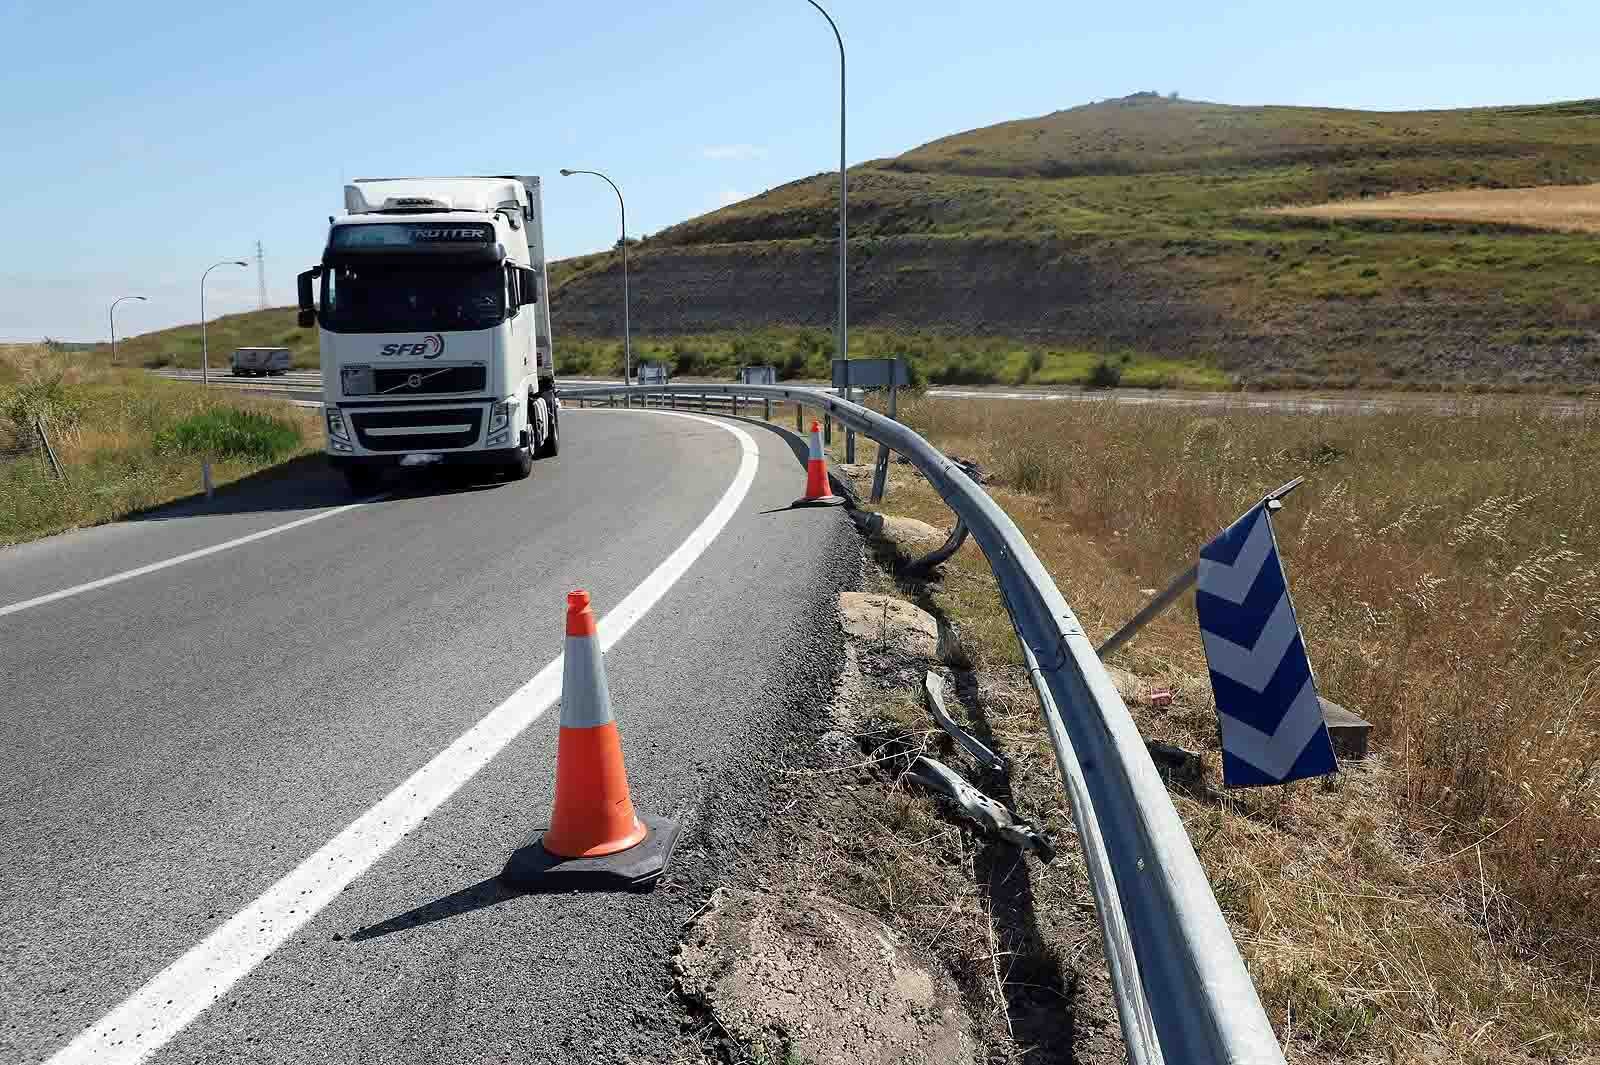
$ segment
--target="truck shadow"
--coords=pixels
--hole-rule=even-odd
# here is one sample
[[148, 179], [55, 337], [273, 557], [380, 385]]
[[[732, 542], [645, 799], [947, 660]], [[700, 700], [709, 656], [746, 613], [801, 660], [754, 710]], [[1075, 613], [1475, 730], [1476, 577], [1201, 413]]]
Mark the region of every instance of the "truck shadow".
[[307, 512], [381, 498], [396, 499], [446, 495], [491, 490], [509, 483], [488, 471], [429, 471], [387, 476], [373, 497], [353, 497], [343, 477], [329, 467], [321, 455], [304, 455], [217, 488], [210, 500], [201, 492], [131, 513], [121, 520], [132, 522], [161, 521], [203, 516], [303, 511]]

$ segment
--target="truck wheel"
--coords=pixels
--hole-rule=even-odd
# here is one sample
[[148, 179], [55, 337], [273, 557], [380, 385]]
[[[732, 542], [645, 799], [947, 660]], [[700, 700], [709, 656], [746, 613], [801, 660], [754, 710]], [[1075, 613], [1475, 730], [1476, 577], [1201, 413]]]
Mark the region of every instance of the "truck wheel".
[[536, 457], [541, 458], [554, 457], [558, 455], [560, 446], [558, 410], [552, 394], [546, 393], [539, 398], [545, 403], [548, 412], [549, 420], [549, 431], [545, 440], [536, 453]]
[[534, 458], [534, 452], [531, 446], [519, 450], [515, 461], [508, 465], [505, 472], [509, 480], [524, 480], [531, 475]]
[[363, 497], [375, 494], [381, 482], [381, 470], [368, 466], [347, 466], [342, 471], [351, 494], [358, 497]]

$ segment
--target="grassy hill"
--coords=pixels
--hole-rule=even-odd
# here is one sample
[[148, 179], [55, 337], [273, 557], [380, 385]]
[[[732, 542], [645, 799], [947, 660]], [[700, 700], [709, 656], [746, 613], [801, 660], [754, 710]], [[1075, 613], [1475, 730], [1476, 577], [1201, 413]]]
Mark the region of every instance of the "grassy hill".
[[[291, 350], [293, 366], [315, 369], [319, 364], [316, 329], [304, 330], [297, 328], [295, 308], [284, 307], [221, 316], [208, 322], [206, 333], [211, 368], [227, 371], [234, 348], [247, 346], [286, 347]], [[118, 340], [118, 360], [125, 365], [154, 367], [163, 366], [199, 367], [201, 362], [201, 332], [197, 322]], [[96, 350], [109, 356], [109, 345], [101, 345]]]
[[[1452, 221], [1390, 212], [1368, 218], [1340, 209], [1300, 216], [1282, 208], [1358, 204], [1397, 194], [1581, 185], [1600, 181], [1600, 100], [1449, 111], [1375, 112], [1293, 107], [1238, 107], [1138, 94], [958, 134], [852, 169], [850, 190], [852, 351], [908, 354], [932, 381], [1083, 383], [1105, 366], [1129, 384], [1174, 386], [1476, 388], [1583, 391], [1600, 383], [1600, 252], [1593, 235], [1492, 221]], [[636, 355], [675, 363], [680, 373], [719, 374], [742, 362], [772, 361], [794, 376], [823, 376], [832, 353], [837, 177], [822, 173], [679, 224], [643, 240], [630, 251]], [[552, 287], [558, 361], [565, 372], [614, 372], [621, 364], [620, 257], [612, 251], [553, 264]], [[316, 363], [314, 333], [295, 329], [291, 309], [223, 317], [211, 326], [213, 356], [222, 361], [239, 344], [288, 345], [301, 366]], [[128, 340], [126, 359], [198, 365], [199, 329], [187, 326]]]
[[[1600, 182], [1600, 101], [1448, 111], [1382, 113], [1295, 107], [1233, 107], [1142, 94], [966, 132], [851, 169], [852, 323], [892, 331], [1009, 338], [1048, 355], [1060, 347], [1173, 358], [1219, 368], [1246, 384], [1544, 387], [1585, 386], [1600, 378], [1600, 254], [1591, 237], [1503, 225], [1420, 220], [1294, 217], [1270, 208], [1448, 189], [1501, 188]], [[828, 326], [837, 178], [823, 173], [661, 231], [635, 250], [635, 322], [642, 331], [671, 334], [765, 326]], [[557, 314], [566, 329], [592, 334], [614, 329], [617, 262], [610, 254], [570, 261], [557, 293]]]

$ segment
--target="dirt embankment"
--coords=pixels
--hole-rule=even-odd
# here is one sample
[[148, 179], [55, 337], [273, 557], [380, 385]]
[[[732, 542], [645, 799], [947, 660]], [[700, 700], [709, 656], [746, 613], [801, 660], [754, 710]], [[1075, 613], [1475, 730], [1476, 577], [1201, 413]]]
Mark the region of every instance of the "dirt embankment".
[[[854, 326], [975, 336], [996, 335], [1099, 347], [1192, 352], [1228, 331], [1226, 317], [1201, 301], [1184, 297], [1112, 261], [1083, 256], [1059, 241], [1023, 242], [982, 239], [898, 237], [851, 244], [850, 323]], [[832, 327], [836, 297], [836, 246], [824, 241], [786, 241], [754, 244], [643, 248], [630, 261], [632, 327], [644, 334], [672, 334], [778, 326]], [[620, 258], [599, 263], [557, 285], [551, 307], [559, 328], [585, 336], [620, 332]]]
[[[1114, 253], [1071, 248], [1065, 241], [905, 236], [863, 241], [851, 247], [850, 325], [964, 337], [1014, 337], [1022, 345], [1061, 346], [1108, 352], [1124, 350], [1212, 363], [1252, 386], [1510, 387], [1584, 387], [1600, 381], [1600, 330], [1568, 329], [1553, 337], [1507, 334], [1506, 324], [1520, 316], [1492, 300], [1472, 302], [1398, 292], [1371, 300], [1281, 303], [1158, 273]], [[831, 328], [835, 317], [836, 249], [824, 240], [636, 248], [629, 270], [635, 335], [675, 335], [776, 327]], [[621, 259], [609, 256], [559, 280], [552, 299], [555, 322], [570, 336], [607, 336], [621, 333]]]

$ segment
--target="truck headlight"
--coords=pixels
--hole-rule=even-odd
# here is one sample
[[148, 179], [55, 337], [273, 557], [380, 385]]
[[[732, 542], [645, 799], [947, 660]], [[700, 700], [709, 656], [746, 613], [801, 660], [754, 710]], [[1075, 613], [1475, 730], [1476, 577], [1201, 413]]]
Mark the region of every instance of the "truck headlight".
[[341, 412], [335, 409], [327, 409], [325, 413], [327, 429], [330, 438], [348, 442], [349, 434]]
[[512, 428], [519, 403], [514, 399], [493, 404], [491, 409], [486, 446], [494, 446], [506, 443], [510, 437]]
[[492, 434], [507, 428], [511, 421], [519, 404], [516, 399], [495, 403], [492, 408], [488, 427], [488, 431]]

